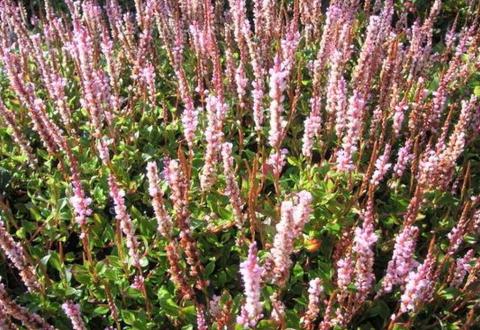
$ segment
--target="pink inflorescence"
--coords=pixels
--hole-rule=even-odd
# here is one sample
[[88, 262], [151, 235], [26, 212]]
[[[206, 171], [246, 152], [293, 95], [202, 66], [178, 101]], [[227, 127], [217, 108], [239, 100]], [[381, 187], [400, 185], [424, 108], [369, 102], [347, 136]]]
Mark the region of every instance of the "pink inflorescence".
[[292, 264], [290, 257], [293, 251], [294, 243], [295, 239], [301, 234], [306, 223], [309, 219], [312, 210], [311, 206], [312, 202], [312, 197], [310, 193], [306, 191], [301, 191], [295, 196], [294, 200], [287, 200], [282, 202], [281, 207], [281, 217], [280, 221], [276, 226], [277, 233], [274, 238], [273, 247], [270, 253], [274, 265], [273, 274], [273, 281], [280, 285], [284, 285], [288, 277], [289, 270]]
[[360, 133], [362, 124], [362, 120], [365, 102], [361, 95], [355, 90], [354, 93], [349, 100], [349, 104], [346, 116], [347, 116], [346, 132], [342, 142], [342, 147], [337, 156], [337, 168], [341, 171], [352, 171], [356, 168], [353, 163], [353, 156], [357, 149], [358, 149], [357, 144], [360, 137]]
[[351, 257], [352, 256], [347, 256], [337, 261], [337, 285], [340, 289], [345, 290], [352, 281], [354, 270], [354, 263]]
[[169, 237], [172, 227], [172, 221], [165, 208], [163, 197], [163, 194], [159, 186], [160, 180], [158, 174], [158, 170], [156, 162], [149, 162], [147, 165], [147, 174], [149, 186], [149, 193], [152, 200], [152, 206], [153, 206], [158, 225], [157, 228], [160, 234], [161, 234], [165, 237]]
[[374, 231], [374, 224], [373, 203], [369, 199], [367, 206], [362, 215], [363, 221], [362, 227], [357, 227], [355, 230], [354, 240], [352, 248], [357, 257], [355, 272], [355, 285], [358, 291], [358, 296], [360, 300], [364, 300], [374, 284], [375, 276], [373, 271], [374, 257], [374, 245], [378, 238]]
[[125, 192], [119, 188], [116, 178], [111, 174], [110, 174], [108, 179], [108, 183], [110, 191], [110, 195], [114, 202], [115, 216], [120, 223], [120, 227], [122, 231], [126, 237], [126, 244], [128, 249], [129, 255], [134, 266], [140, 267], [140, 256], [138, 250], [139, 245], [136, 237], [135, 232], [132, 221], [127, 211], [124, 198]]
[[397, 157], [397, 161], [394, 166], [393, 171], [395, 176], [399, 178], [402, 177], [403, 174], [410, 161], [413, 159], [413, 154], [411, 153], [412, 145], [413, 144], [411, 139], [410, 139], [405, 142], [405, 145], [401, 147], [398, 151]]
[[400, 299], [400, 304], [399, 315], [409, 311], [416, 311], [420, 304], [424, 303], [430, 299], [434, 289], [435, 279], [434, 281], [435, 259], [432, 253], [429, 253], [424, 262], [418, 267], [416, 271], [411, 271], [408, 276], [405, 286], [405, 289]]
[[8, 258], [10, 260], [20, 273], [22, 280], [30, 292], [40, 291], [40, 285], [36, 276], [34, 268], [28, 263], [27, 256], [21, 244], [15, 241], [8, 231], [6, 229], [2, 220], [0, 218], [0, 247], [4, 252]]
[[452, 287], [460, 287], [465, 277], [470, 271], [472, 268], [472, 262], [475, 260], [474, 255], [475, 251], [471, 248], [462, 258], [458, 258], [456, 261], [455, 270], [454, 268], [453, 278], [450, 284], [451, 284]]
[[232, 143], [224, 143], [222, 146], [222, 151], [221, 151], [225, 176], [226, 180], [225, 195], [227, 195], [233, 208], [236, 223], [239, 228], [241, 228], [244, 221], [244, 217], [242, 211], [243, 203], [241, 198], [240, 191], [238, 184], [236, 180], [233, 158], [232, 153]]
[[321, 298], [322, 293], [323, 295], [324, 289], [320, 278], [315, 278], [309, 282], [308, 294], [308, 306], [305, 315], [302, 320], [303, 326], [308, 329], [312, 327], [314, 322], [318, 315], [320, 310]]
[[283, 105], [284, 97], [283, 93], [286, 89], [288, 72], [282, 67], [282, 63], [278, 54], [274, 60], [274, 65], [270, 70], [270, 80], [269, 85], [270, 89], [269, 94], [271, 101], [269, 109], [270, 119], [270, 127], [268, 139], [270, 146], [277, 148], [279, 147], [282, 138], [284, 127], [286, 126], [286, 122], [283, 116], [284, 109]]
[[381, 293], [390, 293], [394, 285], [403, 285], [407, 279], [408, 275], [418, 264], [413, 257], [415, 251], [416, 243], [419, 231], [417, 227], [413, 226], [407, 226], [398, 234], [395, 240], [395, 244], [392, 259], [388, 262], [387, 271], [382, 283]]
[[391, 163], [388, 163], [388, 162], [390, 155], [391, 147], [388, 143], [385, 147], [384, 153], [378, 158], [375, 164], [375, 170], [370, 181], [370, 183], [374, 186], [378, 186], [384, 177], [391, 167]]
[[248, 256], [246, 260], [240, 264], [240, 271], [244, 283], [245, 293], [245, 302], [241, 309], [241, 313], [237, 318], [237, 323], [241, 324], [247, 327], [255, 327], [257, 323], [263, 316], [262, 311], [263, 308], [260, 300], [262, 267], [259, 266], [258, 260], [256, 243], [255, 242], [250, 245]]
[[204, 158], [205, 162], [201, 173], [200, 180], [202, 190], [209, 190], [216, 181], [215, 171], [215, 167], [218, 160], [223, 138], [223, 122], [226, 114], [227, 106], [221, 102], [220, 98], [210, 94], [207, 99], [206, 106], [208, 121], [208, 125], [206, 131], [205, 131], [206, 147]]
[[302, 154], [309, 159], [312, 155], [312, 150], [314, 142], [314, 139], [319, 137], [322, 123], [322, 120], [320, 112], [320, 98], [311, 98], [311, 112], [309, 116], [305, 119], [304, 126], [304, 134], [302, 140]]
[[86, 327], [82, 319], [79, 305], [74, 303], [70, 301], [66, 301], [66, 302], [62, 304], [62, 308], [72, 323], [73, 329], [78, 330], [84, 330], [87, 328]]
[[273, 174], [275, 177], [279, 177], [286, 162], [286, 155], [288, 154], [288, 150], [285, 148], [282, 149], [276, 152], [275, 151], [271, 154], [267, 160], [267, 165], [269, 165], [271, 169]]
[[[70, 203], [71, 203], [74, 209], [76, 222], [82, 227], [86, 225], [88, 216], [92, 215], [92, 211], [90, 208], [90, 204], [92, 203], [92, 199], [85, 196], [85, 193], [81, 185], [79, 178], [79, 173], [75, 173], [71, 176], [75, 179], [73, 181], [72, 179], [73, 195], [70, 199]], [[73, 169], [76, 167], [72, 167], [72, 171]]]

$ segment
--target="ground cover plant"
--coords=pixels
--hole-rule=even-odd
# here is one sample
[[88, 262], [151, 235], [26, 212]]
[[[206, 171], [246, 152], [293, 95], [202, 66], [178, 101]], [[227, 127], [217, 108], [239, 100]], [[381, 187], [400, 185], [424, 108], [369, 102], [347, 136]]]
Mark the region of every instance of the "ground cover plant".
[[480, 262], [479, 154], [480, 38], [478, 1], [437, 1], [201, 0], [137, 0], [128, 7], [114, 0], [54, 1], [24, 7], [13, 0], [0, 1], [0, 329], [478, 329], [480, 325]]

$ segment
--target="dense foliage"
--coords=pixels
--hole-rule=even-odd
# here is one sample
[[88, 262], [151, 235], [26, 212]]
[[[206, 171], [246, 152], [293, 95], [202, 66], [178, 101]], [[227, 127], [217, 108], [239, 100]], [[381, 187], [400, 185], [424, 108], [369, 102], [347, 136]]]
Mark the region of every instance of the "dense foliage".
[[405, 329], [472, 329], [480, 327], [480, 250], [479, 165], [480, 97], [479, 1], [374, 1], [332, 1], [327, 5], [319, 0], [276, 1], [272, 0], [136, 0], [133, 6], [122, 6], [115, 0], [67, 0], [40, 7], [38, 1], [26, 9], [13, 0], [0, 0], [0, 278], [0, 329]]

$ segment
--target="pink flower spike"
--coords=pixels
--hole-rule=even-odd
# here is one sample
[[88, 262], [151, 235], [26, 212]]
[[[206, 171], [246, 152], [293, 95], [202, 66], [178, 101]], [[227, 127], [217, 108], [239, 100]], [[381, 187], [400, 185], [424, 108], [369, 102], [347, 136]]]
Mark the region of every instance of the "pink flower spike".
[[260, 301], [262, 267], [259, 266], [258, 260], [256, 243], [255, 242], [250, 245], [248, 256], [246, 260], [240, 264], [240, 271], [244, 284], [246, 301], [241, 309], [241, 313], [237, 318], [237, 323], [238, 323], [246, 327], [255, 327], [257, 323], [263, 316], [262, 311], [263, 307]]
[[82, 319], [80, 311], [80, 306], [70, 301], [68, 301], [63, 304], [62, 303], [62, 308], [70, 320], [72, 324], [74, 330], [85, 330], [87, 329]]

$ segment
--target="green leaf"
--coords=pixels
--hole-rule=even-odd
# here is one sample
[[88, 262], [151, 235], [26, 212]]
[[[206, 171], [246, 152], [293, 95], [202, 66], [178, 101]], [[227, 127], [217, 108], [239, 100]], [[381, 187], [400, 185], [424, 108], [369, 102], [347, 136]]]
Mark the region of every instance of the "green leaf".
[[158, 296], [160, 305], [167, 315], [172, 316], [178, 316], [179, 314], [180, 308], [173, 299], [173, 297], [169, 291], [164, 287], [161, 287], [158, 293]]
[[122, 318], [125, 323], [129, 325], [133, 325], [135, 323], [136, 319], [135, 315], [133, 312], [126, 310], [122, 310], [121, 315], [122, 313]]
[[458, 294], [461, 292], [456, 288], [450, 287], [452, 288], [447, 288], [443, 290], [440, 292], [440, 296], [444, 298], [446, 300], [451, 300], [458, 296]]
[[73, 270], [73, 276], [75, 279], [77, 281], [82, 284], [89, 285], [91, 282], [91, 277], [89, 273], [85, 268], [84, 266], [78, 265], [74, 265]]
[[479, 97], [480, 95], [480, 84], [478, 87], [477, 85], [474, 89], [474, 92], [475, 96]]
[[22, 227], [16, 231], [16, 236], [21, 239], [25, 239], [26, 237], [26, 232], [24, 227]]
[[53, 267], [60, 272], [61, 272], [63, 268], [63, 264], [61, 261], [59, 256], [57, 252], [52, 252], [50, 253], [50, 257], [48, 260], [49, 264]]
[[109, 308], [108, 305], [104, 305], [106, 306], [100, 306], [96, 307], [93, 311], [94, 315], [104, 315], [108, 313], [109, 312]]
[[205, 277], [206, 277], [210, 276], [213, 272], [215, 268], [215, 262], [214, 260], [210, 262], [209, 262], [205, 268], [204, 278]]

